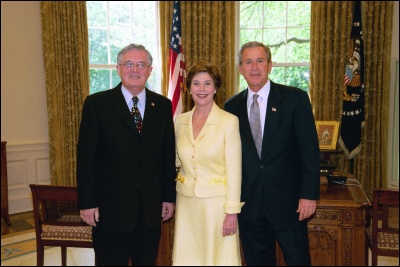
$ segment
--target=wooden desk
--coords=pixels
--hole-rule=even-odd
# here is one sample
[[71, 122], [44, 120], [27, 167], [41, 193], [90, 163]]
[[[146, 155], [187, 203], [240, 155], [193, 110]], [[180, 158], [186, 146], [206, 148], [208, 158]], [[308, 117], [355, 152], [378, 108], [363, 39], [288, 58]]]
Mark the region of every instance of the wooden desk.
[[[370, 201], [352, 175], [348, 174], [348, 181], [343, 185], [336, 184], [328, 186], [326, 177], [321, 177], [320, 194], [320, 199], [317, 203], [317, 208], [316, 212], [311, 218], [308, 224], [311, 260], [312, 266], [365, 266], [365, 236], [366, 208], [371, 205]], [[278, 265], [285, 265], [280, 249], [278, 247]]]
[[161, 238], [158, 252], [158, 256], [156, 262], [156, 266], [172, 266], [172, 251], [173, 249], [174, 231], [175, 220], [174, 215], [169, 221], [165, 222], [163, 222], [162, 229]]
[[[313, 266], [365, 266], [365, 257], [364, 259], [366, 208], [372, 204], [356, 181], [348, 180], [345, 185], [336, 185], [329, 186], [325, 177], [321, 177], [320, 194], [320, 199], [317, 203], [317, 208], [316, 212], [310, 220], [308, 224], [311, 259]], [[156, 265], [161, 266], [171, 266], [174, 226], [174, 217], [171, 220], [163, 224], [161, 240]], [[277, 255], [278, 265], [286, 265], [283, 258], [280, 250], [278, 246]], [[354, 176], [348, 174], [348, 178], [354, 179]]]
[[11, 225], [9, 218], [8, 197], [8, 190], [7, 169], [6, 148], [6, 142], [1, 140], [1, 215], [4, 219], [7, 225]]

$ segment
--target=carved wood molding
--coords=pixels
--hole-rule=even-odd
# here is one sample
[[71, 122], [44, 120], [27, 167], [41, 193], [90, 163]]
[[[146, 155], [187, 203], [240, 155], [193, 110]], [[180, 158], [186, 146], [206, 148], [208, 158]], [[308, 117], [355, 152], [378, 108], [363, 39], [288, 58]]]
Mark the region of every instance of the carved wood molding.
[[312, 219], [311, 219], [309, 223], [316, 224], [316, 223], [327, 222], [334, 222], [341, 223], [342, 219], [342, 211], [340, 210], [322, 210], [318, 208], [315, 213]]

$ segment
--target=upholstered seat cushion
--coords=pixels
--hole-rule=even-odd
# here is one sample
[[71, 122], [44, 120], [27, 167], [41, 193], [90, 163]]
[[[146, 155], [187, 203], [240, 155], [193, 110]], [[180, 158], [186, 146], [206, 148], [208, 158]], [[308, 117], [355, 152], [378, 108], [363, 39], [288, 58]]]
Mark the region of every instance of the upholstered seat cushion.
[[[378, 232], [378, 248], [381, 249], [399, 250], [399, 235], [395, 233], [382, 232]], [[366, 234], [368, 235], [369, 240], [372, 240], [372, 230], [371, 228], [367, 228], [366, 230]]]
[[92, 242], [92, 226], [69, 226], [49, 225], [43, 225], [41, 237], [44, 240], [66, 240], [83, 241]]

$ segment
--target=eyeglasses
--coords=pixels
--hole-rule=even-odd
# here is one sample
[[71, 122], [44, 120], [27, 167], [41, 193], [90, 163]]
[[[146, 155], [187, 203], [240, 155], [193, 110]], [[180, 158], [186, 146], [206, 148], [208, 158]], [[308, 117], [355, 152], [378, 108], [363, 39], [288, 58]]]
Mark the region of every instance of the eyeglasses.
[[129, 61], [121, 64], [117, 64], [121, 66], [122, 65], [126, 67], [128, 69], [133, 69], [136, 64], [136, 68], [142, 70], [146, 68], [147, 67], [148, 67], [145, 63], [141, 62], [135, 63]]

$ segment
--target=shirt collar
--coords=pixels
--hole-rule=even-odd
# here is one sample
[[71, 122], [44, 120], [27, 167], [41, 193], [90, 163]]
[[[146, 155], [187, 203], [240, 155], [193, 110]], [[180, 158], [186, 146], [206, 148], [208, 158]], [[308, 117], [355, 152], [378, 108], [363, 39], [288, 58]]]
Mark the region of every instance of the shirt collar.
[[[131, 102], [133, 97], [131, 93], [122, 85], [121, 88], [122, 93], [127, 104], [128, 106], [130, 102]], [[139, 100], [139, 105], [145, 106], [144, 105], [146, 104], [144, 104], [146, 100], [146, 91], [145, 89], [141, 91], [137, 96]]]
[[248, 93], [247, 102], [249, 107], [252, 104], [253, 100], [253, 96], [254, 94], [258, 94], [259, 96], [259, 101], [257, 102], [260, 102], [267, 99], [270, 91], [270, 85], [271, 87], [270, 80], [268, 80], [266, 84], [256, 93], [254, 92], [249, 88], [248, 89]]

